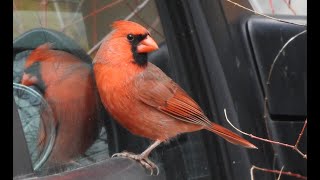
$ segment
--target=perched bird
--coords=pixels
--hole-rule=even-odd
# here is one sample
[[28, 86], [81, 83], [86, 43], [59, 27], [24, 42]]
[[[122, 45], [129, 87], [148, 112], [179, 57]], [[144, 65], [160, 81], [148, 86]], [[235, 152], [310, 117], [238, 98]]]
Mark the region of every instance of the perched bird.
[[131, 158], [138, 161], [152, 172], [154, 168], [158, 169], [156, 165], [147, 158], [150, 152], [161, 143], [180, 134], [205, 129], [217, 134], [231, 143], [243, 146], [247, 148], [256, 148], [253, 144], [227, 129], [210, 121], [204, 114], [199, 106], [184, 90], [157, 67], [148, 61], [147, 57], [147, 53], [157, 50], [158, 46], [149, 33], [144, 27], [136, 23], [129, 21], [120, 20], [113, 23], [112, 26], [114, 30], [113, 34], [103, 42], [94, 59], [94, 72], [98, 89], [103, 105], [116, 120], [120, 124], [134, 134], [140, 136], [153, 140], [155, 142], [139, 155], [128, 152], [117, 153], [113, 156], [122, 156]]
[[24, 68], [24, 72], [21, 83], [27, 86], [35, 85], [42, 92], [45, 99], [52, 110], [54, 124], [51, 116], [49, 119], [45, 109], [42, 109], [38, 138], [38, 148], [39, 152], [43, 151], [44, 145], [48, 143], [48, 129], [51, 123], [55, 125], [56, 131], [56, 136], [52, 150], [46, 162], [46, 167], [58, 166], [70, 162], [75, 158], [84, 154], [87, 149], [91, 146], [97, 137], [100, 129], [98, 118], [99, 105], [100, 101], [96, 87], [91, 64], [85, 63], [73, 55], [63, 51], [51, 49], [51, 44], [47, 43], [41, 45], [31, 52], [26, 60]]

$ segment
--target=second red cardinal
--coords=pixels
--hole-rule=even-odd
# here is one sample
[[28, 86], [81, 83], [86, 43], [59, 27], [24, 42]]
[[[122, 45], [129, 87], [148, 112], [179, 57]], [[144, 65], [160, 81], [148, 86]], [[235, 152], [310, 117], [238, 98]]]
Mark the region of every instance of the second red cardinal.
[[[25, 64], [24, 74], [21, 83], [28, 86], [32, 85], [37, 86], [40, 91], [42, 91], [45, 99], [48, 103], [53, 113], [53, 117], [48, 117], [44, 109], [41, 114], [41, 120], [38, 139], [38, 146], [40, 153], [44, 147], [48, 140], [48, 131], [47, 129], [50, 124], [55, 124], [56, 132], [56, 136], [54, 144], [46, 165], [50, 166], [55, 165], [61, 165], [69, 162], [73, 159], [84, 154], [87, 149], [92, 145], [99, 132], [98, 111], [99, 103], [99, 99], [96, 88], [91, 66], [83, 62], [78, 58], [66, 52], [51, 49], [51, 44], [43, 44], [31, 52]], [[54, 123], [50, 122], [53, 118]]]
[[156, 43], [151, 37], [149, 32], [143, 27], [136, 23], [128, 21], [116, 21], [113, 25], [114, 31], [110, 38], [103, 43], [98, 51], [94, 60], [94, 71], [99, 92], [102, 101], [105, 107], [116, 120], [124, 127], [134, 134], [154, 140], [154, 143], [142, 153], [137, 155], [132, 153], [125, 152], [116, 154], [116, 156], [123, 156], [132, 158], [139, 161], [146, 167], [152, 170], [157, 166], [147, 158], [150, 152], [161, 143], [180, 134], [205, 129], [217, 134], [231, 143], [243, 146], [247, 148], [256, 148], [255, 146], [238, 135], [223, 127], [210, 121], [205, 115], [197, 103], [177, 84], [158, 68], [147, 60], [147, 53], [159, 49]]

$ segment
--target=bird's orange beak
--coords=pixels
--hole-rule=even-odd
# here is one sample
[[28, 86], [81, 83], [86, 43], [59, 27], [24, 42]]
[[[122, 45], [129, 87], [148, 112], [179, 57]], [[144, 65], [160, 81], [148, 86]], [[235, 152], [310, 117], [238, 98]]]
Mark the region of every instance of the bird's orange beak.
[[137, 47], [137, 52], [140, 53], [146, 53], [151, 52], [160, 48], [158, 46], [157, 44], [150, 36], [149, 34], [145, 39], [140, 42]]
[[36, 84], [38, 80], [36, 77], [29, 74], [24, 73], [22, 77], [21, 84], [22, 84], [26, 86], [30, 86]]

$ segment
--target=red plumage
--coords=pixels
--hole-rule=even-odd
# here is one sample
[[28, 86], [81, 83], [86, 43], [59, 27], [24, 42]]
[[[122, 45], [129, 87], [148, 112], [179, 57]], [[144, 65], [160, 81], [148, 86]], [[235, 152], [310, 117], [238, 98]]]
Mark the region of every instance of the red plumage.
[[[125, 21], [118, 21], [113, 24], [115, 31], [101, 46], [94, 60], [94, 70], [101, 99], [105, 107], [116, 120], [124, 127], [134, 134], [154, 140], [156, 142], [140, 155], [135, 155], [128, 153], [116, 154], [124, 156], [131, 157], [141, 162], [148, 168], [156, 166], [147, 159], [148, 154], [160, 143], [178, 135], [182, 133], [191, 132], [205, 129], [215, 133], [230, 142], [236, 144], [249, 148], [256, 148], [253, 144], [227, 129], [208, 120], [199, 106], [179, 85], [174, 82], [158, 68], [151, 63], [140, 64], [143, 59], [145, 54], [157, 49], [158, 47], [147, 30], [140, 25], [133, 22]], [[144, 36], [144, 39], [137, 39]], [[137, 38], [133, 39], [128, 36]]]
[[[84, 154], [87, 149], [92, 145], [99, 132], [100, 126], [98, 121], [99, 101], [91, 66], [85, 63], [78, 58], [64, 51], [52, 50], [50, 44], [43, 44], [31, 52], [25, 63], [25, 71], [21, 83], [28, 86], [35, 85], [41, 88], [44, 93], [44, 97], [52, 110], [57, 131], [54, 145], [51, 153], [47, 161], [47, 165], [60, 165], [66, 163], [79, 156]], [[41, 119], [38, 140], [38, 147], [40, 152], [43, 151], [43, 147], [46, 142], [48, 133], [46, 129], [51, 122], [44, 110], [41, 114]], [[34, 66], [38, 63], [37, 67]]]

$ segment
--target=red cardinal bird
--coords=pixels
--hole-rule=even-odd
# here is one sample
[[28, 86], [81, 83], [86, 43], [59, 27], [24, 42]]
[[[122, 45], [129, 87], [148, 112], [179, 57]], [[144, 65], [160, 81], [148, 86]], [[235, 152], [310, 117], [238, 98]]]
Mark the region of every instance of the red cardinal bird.
[[[51, 166], [61, 165], [69, 162], [73, 159], [83, 154], [93, 143], [98, 134], [100, 128], [97, 116], [99, 101], [91, 66], [85, 63], [78, 58], [66, 52], [51, 49], [51, 45], [47, 43], [40, 46], [30, 53], [26, 61], [24, 72], [21, 83], [28, 86], [35, 85], [43, 92], [45, 98], [53, 112], [53, 117], [56, 130], [56, 138], [51, 153], [48, 158], [46, 165]], [[43, 150], [44, 145], [48, 143], [48, 127], [52, 122], [43, 109], [41, 119], [38, 140], [38, 148], [40, 152]]]
[[197, 131], [205, 129], [217, 134], [233, 144], [241, 145], [247, 148], [256, 148], [253, 144], [227, 129], [210, 121], [204, 114], [199, 106], [184, 90], [157, 67], [151, 63], [147, 61], [147, 53], [159, 49], [156, 43], [151, 37], [149, 32], [143, 27], [136, 23], [128, 21], [115, 21], [112, 26], [115, 30], [111, 36], [103, 43], [98, 51], [94, 60], [94, 70], [96, 81], [100, 96], [104, 106], [115, 119], [124, 127], [132, 133], [155, 141], [155, 142], [139, 155], [127, 152], [118, 153], [113, 156], [123, 156], [133, 158], [152, 171], [157, 166], [148, 159], [150, 152], [161, 143], [183, 133]]

